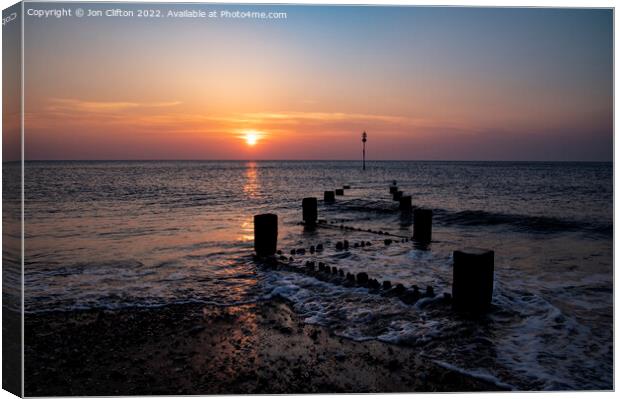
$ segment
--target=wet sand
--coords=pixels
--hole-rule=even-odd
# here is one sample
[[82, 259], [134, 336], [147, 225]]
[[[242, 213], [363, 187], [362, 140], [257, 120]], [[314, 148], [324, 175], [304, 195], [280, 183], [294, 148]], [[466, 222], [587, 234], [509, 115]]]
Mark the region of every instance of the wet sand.
[[420, 356], [418, 349], [393, 345], [375, 341], [357, 342], [333, 335], [326, 328], [305, 324], [283, 299], [228, 308], [192, 304], [146, 309], [130, 309], [110, 311], [91, 311], [55, 312], [25, 316], [25, 372], [27, 396], [190, 394], [316, 393], [497, 391], [498, 386], [441, 367]]

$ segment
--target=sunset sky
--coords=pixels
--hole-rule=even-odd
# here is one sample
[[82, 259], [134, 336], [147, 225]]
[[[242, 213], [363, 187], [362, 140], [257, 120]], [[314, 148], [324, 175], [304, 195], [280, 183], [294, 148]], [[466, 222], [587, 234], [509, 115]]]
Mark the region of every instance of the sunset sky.
[[[177, 9], [285, 11], [287, 20], [88, 18], [26, 18], [25, 53], [26, 159], [360, 159], [360, 133], [368, 131], [368, 159], [505, 160], [611, 160], [613, 155], [612, 10], [586, 10], [284, 6], [178, 6], [157, 5], [163, 10]], [[26, 8], [60, 7], [30, 3]], [[88, 8], [112, 8], [90, 3]]]

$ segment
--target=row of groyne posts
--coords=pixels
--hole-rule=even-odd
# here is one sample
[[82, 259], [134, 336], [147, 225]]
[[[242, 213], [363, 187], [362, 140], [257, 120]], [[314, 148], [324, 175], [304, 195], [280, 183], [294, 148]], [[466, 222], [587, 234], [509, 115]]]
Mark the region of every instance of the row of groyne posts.
[[[452, 294], [444, 297], [451, 300], [452, 306], [455, 310], [474, 313], [483, 313], [489, 309], [492, 301], [494, 273], [494, 251], [476, 248], [469, 248], [453, 251], [453, 271]], [[278, 226], [278, 216], [274, 213], [254, 215], [254, 245], [257, 257], [272, 262], [277, 262], [276, 254], [282, 254], [277, 248]], [[431, 209], [415, 208], [413, 212], [413, 242], [425, 245], [431, 242], [433, 213]], [[311, 228], [319, 226], [318, 211], [318, 201], [316, 197], [308, 197], [302, 199], [302, 216], [304, 225]], [[399, 201], [399, 210], [404, 213], [412, 213], [412, 196], [403, 194], [394, 180], [388, 189], [394, 201]], [[391, 287], [391, 282], [386, 282], [382, 285], [376, 280], [371, 278], [365, 273], [359, 273], [355, 276], [347, 272], [346, 279], [357, 284], [371, 289]], [[344, 195], [344, 190], [351, 187], [345, 184], [343, 188], [324, 192], [324, 204], [334, 204], [336, 195]], [[319, 262], [319, 272], [327, 271], [332, 272], [331, 268]], [[334, 267], [334, 273], [343, 275], [343, 271]], [[427, 296], [434, 295], [430, 286], [427, 290]], [[314, 268], [314, 262], [307, 262], [305, 266]], [[405, 288], [398, 284], [399, 288]]]

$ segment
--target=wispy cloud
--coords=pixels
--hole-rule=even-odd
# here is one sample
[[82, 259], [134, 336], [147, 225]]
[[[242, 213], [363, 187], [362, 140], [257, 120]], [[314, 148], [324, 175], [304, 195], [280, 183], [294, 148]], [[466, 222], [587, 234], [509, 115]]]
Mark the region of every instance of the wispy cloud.
[[428, 118], [419, 118], [407, 116], [374, 114], [335, 112], [276, 112], [264, 113], [246, 113], [239, 115], [239, 119], [258, 125], [277, 126], [284, 127], [289, 126], [294, 130], [300, 126], [327, 127], [333, 130], [342, 129], [348, 127], [359, 127], [366, 126], [387, 132], [404, 131], [414, 132], [426, 129], [430, 130], [443, 129], [455, 131], [472, 132], [479, 131], [467, 123], [459, 121], [436, 120]]
[[157, 108], [166, 108], [181, 105], [180, 101], [144, 103], [115, 101], [92, 101], [75, 99], [55, 98], [50, 100], [46, 107], [46, 111], [54, 113], [71, 112], [99, 112], [103, 113], [114, 112], [119, 112], [128, 110]]
[[357, 120], [378, 121], [390, 123], [405, 123], [411, 121], [411, 119], [406, 117], [385, 115], [350, 113], [336, 112], [284, 112], [280, 113], [276, 112], [274, 113], [247, 113], [241, 115], [247, 118], [262, 120], [277, 120], [292, 121], [296, 122], [301, 121], [323, 121], [327, 122], [332, 121], [346, 121]]
[[464, 122], [428, 119], [408, 116], [341, 112], [315, 112], [293, 111], [253, 112], [222, 114], [213, 115], [187, 112], [180, 101], [150, 102], [108, 101], [100, 101], [66, 98], [52, 98], [40, 111], [27, 114], [27, 125], [31, 128], [47, 129], [52, 126], [77, 127], [87, 130], [99, 130], [109, 127], [117, 131], [151, 134], [168, 133], [193, 135], [226, 134], [238, 136], [239, 132], [250, 129], [258, 130], [270, 137], [292, 137], [299, 134], [332, 135], [365, 129], [377, 134], [432, 134], [440, 130], [454, 132], [475, 133], [479, 130]]

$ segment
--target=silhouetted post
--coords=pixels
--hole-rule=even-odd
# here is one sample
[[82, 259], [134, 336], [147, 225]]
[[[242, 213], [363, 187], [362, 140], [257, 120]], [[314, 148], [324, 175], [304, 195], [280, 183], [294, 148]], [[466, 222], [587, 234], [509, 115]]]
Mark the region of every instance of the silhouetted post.
[[362, 135], [363, 151], [363, 170], [365, 170], [365, 157], [366, 147], [367, 137], [367, 133], [364, 131]]
[[408, 196], [402, 196], [400, 199], [399, 208], [401, 212], [406, 213], [410, 213], [412, 208], [412, 198], [409, 194]]
[[453, 307], [457, 310], [467, 311], [477, 313], [484, 312], [490, 307], [492, 300], [494, 272], [494, 251], [479, 249], [467, 249], [462, 251], [454, 251], [453, 256], [453, 281], [452, 285]]
[[318, 218], [317, 203], [317, 198], [313, 197], [306, 197], [308, 198], [303, 198], [302, 202], [302, 206], [303, 220], [306, 225], [311, 226], [315, 226]]
[[278, 225], [278, 218], [276, 214], [262, 214], [254, 216], [254, 243], [256, 254], [262, 257], [275, 255], [277, 247]]
[[398, 186], [394, 185], [391, 185], [389, 188], [390, 195], [391, 194], [393, 194], [397, 192], [398, 190]]
[[344, 195], [344, 189], [335, 189], [335, 195], [340, 196]]
[[430, 242], [432, 234], [432, 210], [428, 209], [415, 209], [413, 214], [414, 224], [414, 230], [413, 239], [420, 242]]
[[334, 191], [325, 191], [324, 194], [324, 202], [328, 203], [332, 203], [335, 202], [335, 195]]
[[396, 201], [400, 201], [400, 199], [403, 195], [403, 191], [397, 191], [393, 193], [393, 200]]

